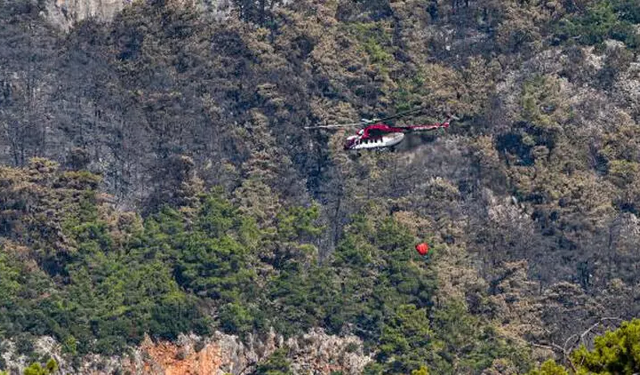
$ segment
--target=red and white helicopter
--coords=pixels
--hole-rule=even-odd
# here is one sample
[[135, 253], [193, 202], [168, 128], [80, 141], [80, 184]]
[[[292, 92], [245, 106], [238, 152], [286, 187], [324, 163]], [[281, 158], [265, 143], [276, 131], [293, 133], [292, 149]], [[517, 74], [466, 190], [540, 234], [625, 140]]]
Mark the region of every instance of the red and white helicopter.
[[358, 130], [356, 134], [347, 137], [344, 146], [345, 150], [384, 149], [389, 149], [393, 150], [395, 146], [402, 142], [405, 138], [405, 134], [415, 132], [428, 131], [448, 128], [452, 119], [459, 119], [454, 116], [449, 116], [444, 122], [432, 124], [401, 126], [391, 126], [384, 123], [384, 121], [403, 116], [417, 111], [415, 110], [380, 119], [372, 119], [374, 120], [363, 119], [357, 123], [305, 127], [306, 129], [321, 128], [336, 128], [362, 126], [367, 125], [362, 129]]

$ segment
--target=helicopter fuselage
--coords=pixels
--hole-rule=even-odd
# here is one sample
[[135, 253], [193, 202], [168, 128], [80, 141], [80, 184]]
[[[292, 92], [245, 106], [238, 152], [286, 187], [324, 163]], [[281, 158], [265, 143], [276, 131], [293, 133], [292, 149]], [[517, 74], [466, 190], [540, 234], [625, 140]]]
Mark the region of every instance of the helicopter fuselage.
[[365, 138], [361, 136], [352, 136], [348, 137], [345, 146], [345, 150], [357, 150], [368, 149], [387, 148], [392, 147], [400, 143], [404, 140], [405, 134], [401, 133], [390, 133], [385, 135], [368, 137]]
[[405, 139], [405, 133], [417, 131], [427, 131], [442, 128], [447, 128], [449, 125], [449, 120], [442, 123], [426, 125], [417, 125], [405, 127], [395, 127], [380, 123], [368, 126], [358, 131], [356, 135], [349, 136], [344, 145], [344, 150], [380, 149], [378, 148], [390, 148], [400, 143]]

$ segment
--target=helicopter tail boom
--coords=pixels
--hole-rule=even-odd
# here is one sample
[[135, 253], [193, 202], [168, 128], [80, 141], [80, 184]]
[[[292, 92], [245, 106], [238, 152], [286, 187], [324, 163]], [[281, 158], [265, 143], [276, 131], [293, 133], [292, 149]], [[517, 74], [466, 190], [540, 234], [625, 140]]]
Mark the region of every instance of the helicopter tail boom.
[[420, 125], [409, 126], [406, 128], [412, 131], [424, 131], [433, 130], [441, 128], [448, 128], [450, 124], [450, 120], [446, 120], [445, 122], [436, 124]]

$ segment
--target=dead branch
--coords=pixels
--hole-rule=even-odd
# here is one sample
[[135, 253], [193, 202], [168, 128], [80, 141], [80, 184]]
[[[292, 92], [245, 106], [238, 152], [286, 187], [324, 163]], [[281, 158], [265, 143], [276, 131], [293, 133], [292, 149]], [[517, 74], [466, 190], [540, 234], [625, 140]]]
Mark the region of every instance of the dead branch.
[[[622, 321], [624, 320], [616, 317], [605, 317], [599, 319], [596, 323], [591, 326], [586, 330], [580, 334], [574, 334], [568, 337], [565, 341], [564, 346], [561, 347], [555, 343], [551, 343], [547, 348], [554, 348], [563, 354], [565, 362], [569, 363], [574, 372], [577, 373], [577, 369], [574, 364], [570, 358], [569, 353], [575, 348], [576, 344], [580, 343], [586, 347], [585, 337], [592, 331], [602, 324], [603, 322], [612, 320], [617, 321]], [[536, 346], [545, 347], [545, 346], [537, 344], [533, 344]], [[572, 344], [569, 343], [574, 340], [576, 341]]]
[[598, 326], [604, 321], [611, 320], [622, 321], [622, 319], [614, 317], [604, 317], [606, 318], [601, 318], [600, 320], [590, 327], [580, 335], [580, 342], [584, 345], [586, 346], [586, 343], [584, 341], [585, 336]]
[[575, 337], [576, 339], [578, 335], [579, 334], [573, 334], [575, 335], [571, 335], [565, 342], [564, 347], [563, 345], [563, 350], [565, 351], [569, 350], [567, 348], [567, 346], [571, 340], [571, 339]]

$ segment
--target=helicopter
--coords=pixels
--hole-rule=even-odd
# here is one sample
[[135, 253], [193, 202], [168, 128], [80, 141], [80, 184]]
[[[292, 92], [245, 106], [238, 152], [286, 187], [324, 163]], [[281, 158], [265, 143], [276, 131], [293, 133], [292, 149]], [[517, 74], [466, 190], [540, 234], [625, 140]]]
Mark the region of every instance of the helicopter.
[[346, 124], [341, 124], [314, 126], [305, 127], [305, 129], [324, 128], [335, 128], [365, 126], [353, 135], [347, 137], [344, 144], [344, 151], [357, 150], [376, 150], [387, 149], [395, 152], [395, 147], [403, 141], [408, 133], [448, 128], [452, 119], [459, 119], [451, 114], [444, 122], [432, 124], [401, 126], [391, 126], [383, 122], [385, 121], [404, 116], [408, 114], [418, 112], [420, 109], [405, 112], [401, 113], [381, 119], [363, 119], [359, 122]]

